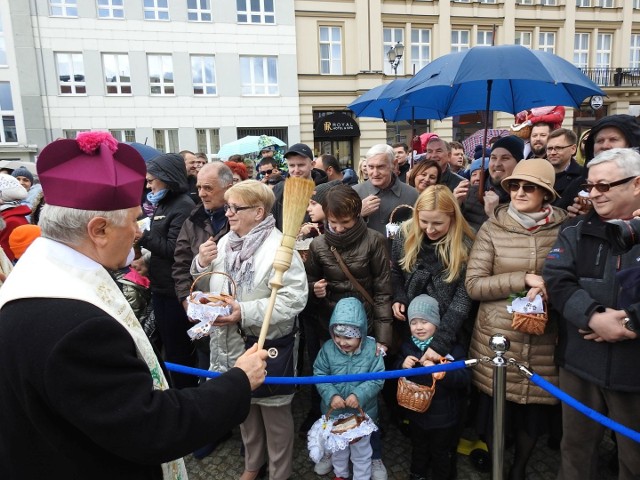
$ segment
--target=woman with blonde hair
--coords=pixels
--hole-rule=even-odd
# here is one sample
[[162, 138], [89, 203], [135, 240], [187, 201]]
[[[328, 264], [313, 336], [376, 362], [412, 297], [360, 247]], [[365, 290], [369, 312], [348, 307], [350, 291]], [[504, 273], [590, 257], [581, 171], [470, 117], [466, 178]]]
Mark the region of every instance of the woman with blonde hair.
[[405, 321], [407, 305], [418, 295], [426, 294], [438, 300], [441, 319], [441, 324], [433, 338], [423, 360], [436, 361], [449, 352], [471, 310], [471, 301], [464, 286], [466, 266], [474, 236], [472, 229], [463, 217], [459, 206], [450, 190], [444, 185], [430, 186], [421, 193], [415, 205], [412, 218], [403, 224], [392, 245], [392, 282], [394, 286], [393, 312], [396, 319]]
[[357, 174], [358, 178], [358, 183], [363, 183], [368, 180], [368, 173], [366, 163], [366, 158], [364, 157], [362, 158], [361, 158], [358, 164]]

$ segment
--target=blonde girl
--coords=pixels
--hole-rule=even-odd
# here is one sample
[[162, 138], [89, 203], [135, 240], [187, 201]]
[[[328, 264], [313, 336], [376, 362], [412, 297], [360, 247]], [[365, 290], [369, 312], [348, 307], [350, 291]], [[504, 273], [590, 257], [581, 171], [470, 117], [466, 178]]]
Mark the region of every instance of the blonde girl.
[[405, 322], [407, 305], [420, 294], [426, 294], [436, 299], [439, 306], [441, 324], [422, 360], [436, 361], [449, 352], [456, 339], [460, 337], [462, 326], [469, 316], [471, 308], [471, 300], [466, 291], [464, 284], [467, 263], [474, 233], [462, 215], [458, 204], [450, 190], [445, 185], [433, 185], [425, 189], [420, 195], [415, 205], [412, 218], [404, 223], [398, 236], [394, 239], [392, 247], [392, 283], [394, 287], [393, 307], [394, 318]]

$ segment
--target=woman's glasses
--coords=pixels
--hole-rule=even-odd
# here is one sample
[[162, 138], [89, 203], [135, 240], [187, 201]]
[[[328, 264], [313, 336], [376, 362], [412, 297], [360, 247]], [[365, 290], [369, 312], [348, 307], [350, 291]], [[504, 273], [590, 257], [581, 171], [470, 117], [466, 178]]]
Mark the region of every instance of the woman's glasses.
[[514, 182], [508, 182], [507, 187], [510, 192], [517, 192], [521, 187], [525, 193], [529, 194], [535, 192], [539, 187], [538, 185], [527, 183], [523, 183], [512, 181]]
[[236, 214], [237, 212], [254, 208], [257, 208], [257, 206], [239, 206], [227, 204], [223, 204], [223, 208], [225, 212], [231, 211], [232, 214]]
[[614, 182], [608, 183], [603, 182], [595, 183], [587, 183], [581, 185], [582, 189], [590, 193], [594, 187], [598, 192], [603, 193], [607, 192], [613, 187], [627, 183], [632, 180], [638, 176], [631, 176]]

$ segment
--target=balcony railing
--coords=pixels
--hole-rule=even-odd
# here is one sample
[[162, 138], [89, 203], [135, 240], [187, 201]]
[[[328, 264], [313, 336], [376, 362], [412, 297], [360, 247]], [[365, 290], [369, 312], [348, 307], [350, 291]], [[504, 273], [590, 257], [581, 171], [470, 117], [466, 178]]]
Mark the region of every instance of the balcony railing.
[[595, 83], [599, 86], [604, 87], [636, 87], [640, 86], [640, 68], [619, 68], [604, 67], [602, 68], [581, 68], [580, 70]]

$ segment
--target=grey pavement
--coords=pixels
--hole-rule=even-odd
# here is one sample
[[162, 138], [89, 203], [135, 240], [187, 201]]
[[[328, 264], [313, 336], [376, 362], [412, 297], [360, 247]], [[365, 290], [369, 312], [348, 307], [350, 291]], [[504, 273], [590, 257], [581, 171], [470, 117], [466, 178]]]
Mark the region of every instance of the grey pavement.
[[[202, 460], [195, 460], [191, 455], [185, 458], [190, 479], [238, 479], [243, 471], [244, 462], [240, 454], [241, 439], [239, 428], [235, 428], [231, 438], [218, 447], [211, 455]], [[382, 408], [382, 425], [385, 431], [383, 442], [383, 459], [388, 471], [388, 480], [407, 480], [409, 475], [410, 446], [408, 441], [395, 426], [386, 420], [386, 413]], [[321, 480], [334, 479], [333, 475], [317, 476], [313, 470], [313, 463], [309, 459], [305, 440], [298, 436], [297, 429], [305, 418], [309, 405], [309, 386], [304, 386], [296, 395], [292, 404], [296, 430], [292, 479]], [[559, 451], [548, 448], [546, 436], [540, 438], [535, 452], [528, 466], [527, 480], [555, 480], [559, 463]], [[480, 473], [475, 469], [468, 456], [458, 454], [458, 480], [491, 480], [491, 473]], [[608, 467], [608, 462], [614, 454], [614, 447], [612, 441], [604, 441], [600, 453], [600, 468], [598, 478], [605, 480], [614, 480], [618, 477]], [[505, 451], [505, 464], [509, 466], [512, 456], [512, 448]]]

